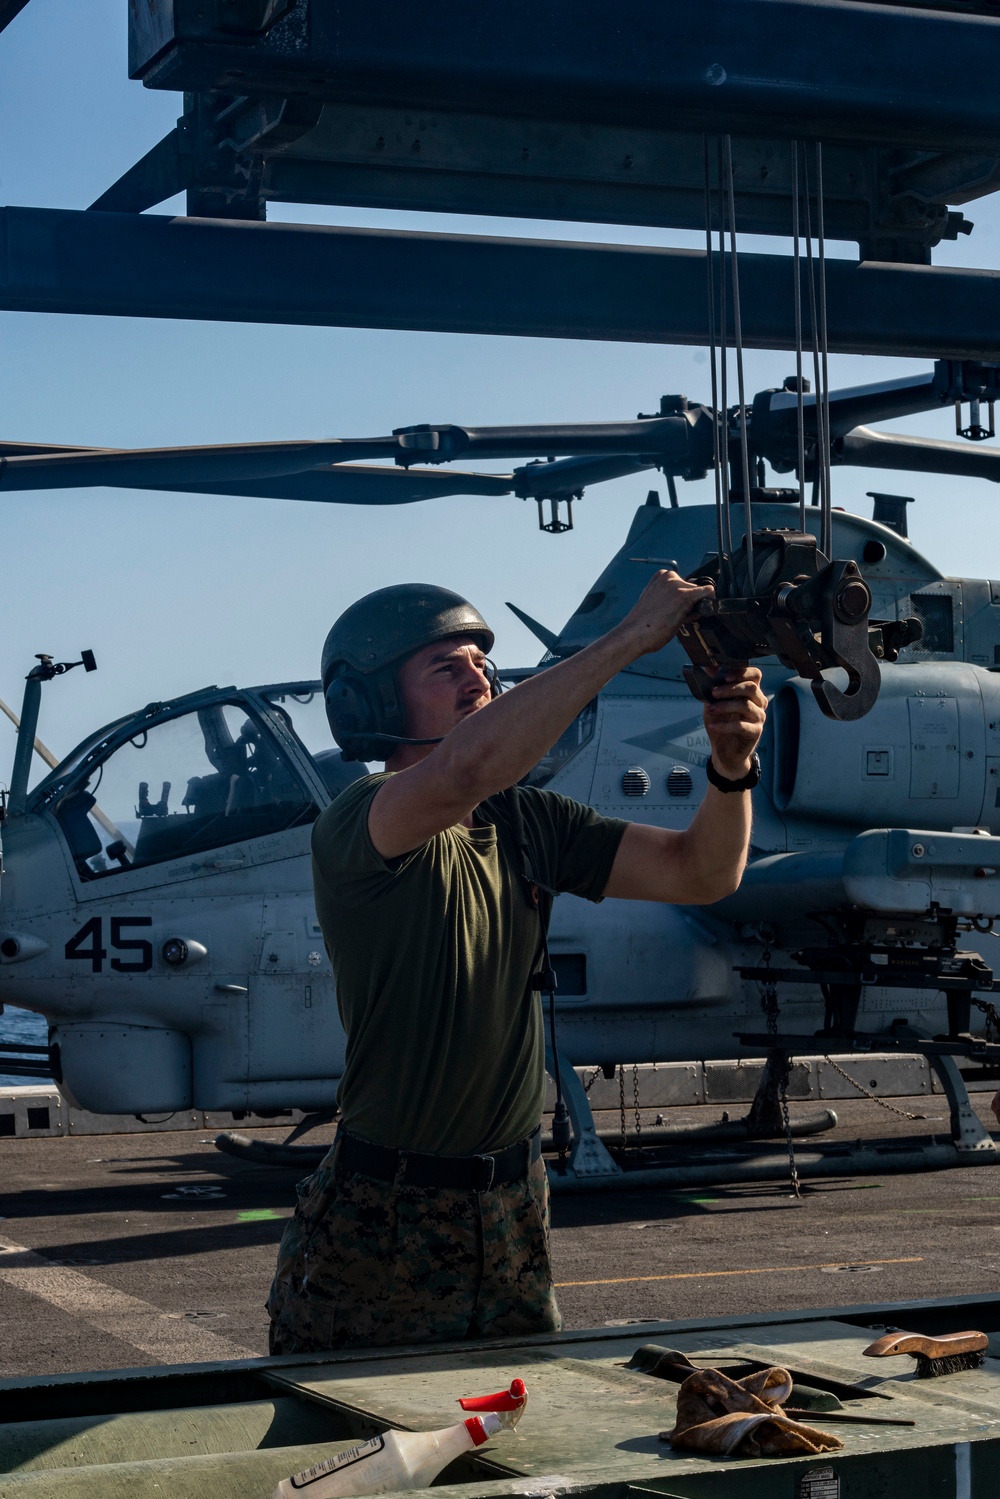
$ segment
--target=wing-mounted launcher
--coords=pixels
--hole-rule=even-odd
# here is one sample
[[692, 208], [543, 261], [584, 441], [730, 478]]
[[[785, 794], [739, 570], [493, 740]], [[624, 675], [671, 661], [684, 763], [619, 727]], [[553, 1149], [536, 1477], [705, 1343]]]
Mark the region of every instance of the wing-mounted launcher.
[[[713, 584], [716, 597], [699, 605], [694, 617], [679, 628], [678, 637], [693, 664], [684, 668], [684, 677], [695, 698], [710, 702], [712, 690], [727, 670], [767, 656], [777, 656], [783, 665], [809, 681], [822, 712], [830, 719], [849, 721], [864, 717], [876, 703], [880, 687], [879, 660], [895, 661], [901, 648], [921, 638], [922, 626], [918, 620], [870, 621], [871, 593], [854, 560], [827, 560], [812, 534], [796, 530], [764, 530], [753, 532], [749, 556], [746, 541], [730, 559], [709, 553], [690, 580]], [[848, 687], [843, 691], [822, 674], [834, 668], [846, 671]]]

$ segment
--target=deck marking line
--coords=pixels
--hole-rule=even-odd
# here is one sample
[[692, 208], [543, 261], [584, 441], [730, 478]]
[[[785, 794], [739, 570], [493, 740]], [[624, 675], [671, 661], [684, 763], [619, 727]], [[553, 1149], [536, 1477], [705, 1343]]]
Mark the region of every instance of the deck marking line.
[[0, 1237], [0, 1280], [48, 1302], [79, 1320], [136, 1348], [157, 1362], [168, 1363], [213, 1362], [261, 1357], [258, 1353], [182, 1320], [166, 1319], [160, 1307], [116, 1289], [82, 1272], [53, 1263], [26, 1247]]
[[555, 1283], [554, 1288], [559, 1289], [573, 1287], [659, 1281], [724, 1277], [773, 1273], [786, 1273], [830, 1269], [848, 1264], [862, 1266], [910, 1264], [923, 1262], [923, 1257], [907, 1257], [907, 1258], [860, 1261], [847, 1261], [841, 1260], [814, 1265], [804, 1265], [677, 1273], [672, 1274], [589, 1280]]

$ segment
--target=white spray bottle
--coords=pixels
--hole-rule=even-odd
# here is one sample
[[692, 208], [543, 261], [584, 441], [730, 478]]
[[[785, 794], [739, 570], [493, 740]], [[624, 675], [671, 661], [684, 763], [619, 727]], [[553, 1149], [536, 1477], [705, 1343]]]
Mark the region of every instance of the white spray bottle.
[[492, 1436], [515, 1427], [527, 1404], [527, 1393], [521, 1379], [514, 1379], [508, 1389], [489, 1396], [464, 1398], [458, 1402], [463, 1409], [476, 1413], [453, 1426], [428, 1432], [387, 1431], [279, 1483], [271, 1499], [332, 1499], [428, 1487], [445, 1466], [463, 1453], [483, 1444]]

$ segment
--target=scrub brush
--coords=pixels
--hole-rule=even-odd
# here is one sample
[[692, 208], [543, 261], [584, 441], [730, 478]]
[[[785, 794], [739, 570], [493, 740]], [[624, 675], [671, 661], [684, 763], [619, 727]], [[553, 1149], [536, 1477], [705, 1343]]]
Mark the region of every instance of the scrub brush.
[[929, 1378], [981, 1367], [985, 1360], [989, 1341], [986, 1334], [974, 1330], [933, 1337], [903, 1333], [891, 1333], [877, 1340], [863, 1350], [865, 1356], [880, 1357], [910, 1353], [916, 1360], [916, 1377]]

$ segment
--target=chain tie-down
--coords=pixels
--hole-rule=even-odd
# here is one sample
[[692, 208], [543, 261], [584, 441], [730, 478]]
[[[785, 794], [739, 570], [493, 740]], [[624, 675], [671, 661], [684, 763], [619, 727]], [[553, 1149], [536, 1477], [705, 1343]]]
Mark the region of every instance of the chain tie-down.
[[[788, 1151], [790, 1182], [793, 1194], [798, 1199], [802, 1197], [791, 1130], [787, 1096], [787, 1086], [790, 1070], [790, 1058], [784, 1050], [774, 1047], [769, 1050], [766, 1068], [770, 1068], [773, 1081], [776, 1085], [782, 1122]], [[760, 983], [760, 998], [768, 1035], [777, 1039], [779, 1011], [777, 987], [773, 980], [767, 979]], [[762, 957], [761, 967], [768, 968], [771, 960], [771, 950], [766, 948]]]

